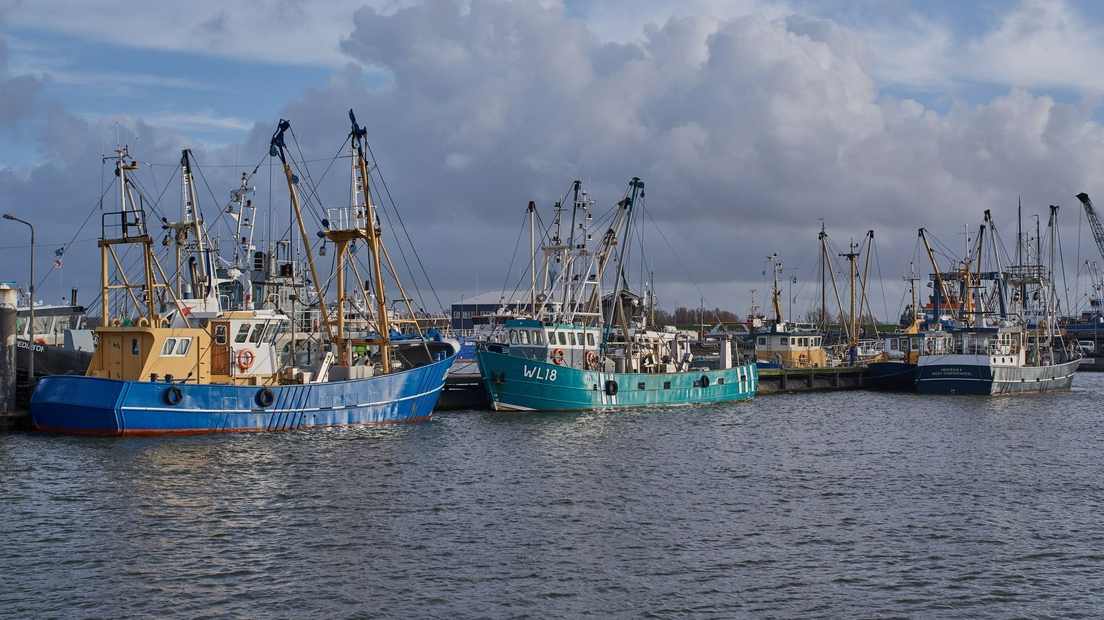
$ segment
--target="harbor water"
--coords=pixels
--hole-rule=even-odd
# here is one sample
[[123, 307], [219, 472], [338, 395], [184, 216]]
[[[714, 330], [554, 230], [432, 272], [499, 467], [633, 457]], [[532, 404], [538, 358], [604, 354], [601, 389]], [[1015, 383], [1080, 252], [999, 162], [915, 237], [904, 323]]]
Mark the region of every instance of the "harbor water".
[[937, 397], [857, 391], [772, 395], [730, 405], [599, 413], [525, 415], [467, 411], [441, 413], [430, 423], [356, 429], [145, 439], [80, 438], [34, 433], [0, 434], [0, 576], [0, 617], [501, 618], [925, 618], [1096, 617], [1104, 607], [1104, 409], [1104, 374], [1078, 374], [1072, 392], [1020, 397]]

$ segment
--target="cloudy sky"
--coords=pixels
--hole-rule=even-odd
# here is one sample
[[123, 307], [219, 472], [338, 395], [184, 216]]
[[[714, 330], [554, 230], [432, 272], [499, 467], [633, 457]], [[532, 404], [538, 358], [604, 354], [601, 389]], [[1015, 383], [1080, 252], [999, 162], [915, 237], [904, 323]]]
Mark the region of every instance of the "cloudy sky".
[[[275, 182], [264, 154], [279, 118], [289, 119], [307, 159], [333, 157], [348, 131], [347, 110], [354, 109], [442, 304], [514, 284], [519, 266], [509, 270], [529, 200], [546, 210], [580, 178], [602, 210], [616, 202], [634, 175], [646, 182], [648, 217], [655, 229], [652, 261], [662, 306], [718, 307], [746, 314], [753, 288], [760, 305], [766, 300], [765, 257], [778, 253], [795, 315], [816, 304], [817, 237], [822, 224], [839, 251], [875, 230], [872, 297], [877, 315], [894, 315], [902, 309], [903, 274], [916, 260], [918, 227], [958, 254], [990, 208], [1009, 247], [1015, 240], [1018, 201], [1030, 226], [1057, 203], [1068, 284], [1087, 287], [1078, 265], [1101, 260], [1074, 195], [1104, 196], [1104, 3], [1069, 0], [789, 0], [250, 0], [118, 3], [95, 0], [0, 0], [0, 209], [35, 224], [40, 299], [54, 303], [76, 285], [88, 301], [98, 283], [98, 200], [106, 182], [101, 157], [125, 143], [144, 164], [142, 182], [170, 213], [179, 210], [179, 186], [169, 184], [182, 148], [190, 148], [202, 171], [200, 205], [212, 218], [244, 173], [265, 162], [255, 181], [261, 203]], [[16, 222], [0, 221], [0, 279], [26, 284], [29, 230]], [[49, 268], [60, 246], [67, 247], [62, 270]], [[1070, 305], [1083, 304], [1083, 291], [1070, 290]]]

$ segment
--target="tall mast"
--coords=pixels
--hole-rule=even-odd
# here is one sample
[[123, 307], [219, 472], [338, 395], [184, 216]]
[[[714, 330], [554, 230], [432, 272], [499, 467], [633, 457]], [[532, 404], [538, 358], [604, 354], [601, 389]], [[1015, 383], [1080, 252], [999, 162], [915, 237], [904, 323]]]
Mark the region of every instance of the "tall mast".
[[[861, 296], [859, 302], [859, 325], [861, 325], [862, 314], [864, 308], [868, 307], [870, 302], [867, 296], [867, 286], [870, 262], [873, 252], [874, 230], [869, 230], [867, 234], [867, 243], [863, 274], [859, 284], [861, 291]], [[877, 325], [875, 321], [872, 326], [875, 336], [877, 333]], [[870, 306], [870, 314], [873, 321], [873, 310]]]
[[821, 243], [820, 278], [821, 280], [821, 306], [820, 327], [826, 330], [827, 326], [826, 297], [826, 263], [827, 257], [826, 234], [825, 225], [822, 220], [822, 227], [818, 237]]
[[[381, 368], [384, 374], [391, 373], [390, 354], [390, 330], [386, 299], [382, 274], [382, 250], [380, 236], [381, 232], [368, 185], [368, 172], [363, 143], [366, 138], [367, 130], [358, 126], [352, 110], [348, 113], [352, 126], [350, 137], [356, 153], [356, 165], [359, 173], [364, 201], [356, 206], [355, 227], [349, 230], [339, 231], [327, 231], [326, 235], [335, 241], [339, 248], [338, 264], [341, 265], [341, 257], [346, 251], [347, 242], [361, 237], [366, 240], [371, 256], [377, 313], [379, 339], [368, 343], [378, 345], [381, 350]], [[339, 312], [339, 320], [343, 320], [343, 312]], [[344, 293], [339, 289], [339, 296]]]
[[[126, 147], [115, 151], [115, 173], [119, 180], [120, 212], [105, 213], [102, 219], [101, 238], [98, 243], [101, 250], [101, 301], [104, 324], [108, 324], [110, 313], [110, 291], [115, 290], [124, 291], [136, 308], [140, 309], [151, 325], [160, 324], [161, 318], [157, 313], [156, 304], [160, 293], [167, 288], [179, 310], [180, 305], [176, 297], [165, 283], [165, 274], [157, 262], [152, 248], [153, 242], [149, 234], [144, 211], [135, 200], [127, 173], [137, 169], [138, 165], [130, 156]], [[115, 245], [138, 244], [142, 246], [144, 282], [131, 283], [115, 251]], [[111, 284], [109, 280], [109, 257], [116, 268], [120, 284]], [[155, 267], [162, 280], [156, 280]]]
[[772, 310], [774, 314], [774, 320], [776, 324], [784, 323], [784, 319], [781, 308], [780, 295], [779, 280], [782, 268], [782, 261], [777, 259], [777, 252], [767, 257], [767, 259], [772, 265]]
[[[945, 287], [945, 283], [941, 275], [933, 253], [927, 240], [924, 227], [918, 230], [918, 235], [922, 240], [936, 279], [936, 285], [939, 297], [946, 301], [948, 298]], [[952, 316], [952, 320], [956, 318], [956, 311], [952, 304], [947, 304]], [[939, 306], [937, 303], [934, 312], [935, 314], [934, 319], [939, 324]]]
[[535, 232], [535, 218], [536, 206], [534, 201], [529, 201], [527, 209], [529, 220], [530, 244], [530, 256], [533, 257], [530, 261], [530, 309], [534, 314], [538, 311], [537, 306], [536, 281], [536, 263]]
[[[597, 282], [601, 280], [608, 262], [612, 255], [613, 246], [621, 242], [621, 251], [617, 260], [618, 267], [611, 300], [615, 308], [620, 306], [621, 291], [624, 287], [624, 260], [628, 245], [629, 232], [631, 228], [631, 219], [638, 195], [642, 199], [644, 184], [638, 177], [634, 177], [630, 182], [630, 195], [620, 202], [621, 210], [618, 221], [608, 233], [604, 245], [604, 252], [596, 277]], [[614, 308], [607, 318], [603, 342], [608, 342], [613, 323], [619, 313]], [[621, 230], [623, 225], [624, 235], [619, 241], [616, 231]], [[624, 319], [623, 311], [620, 318]]]
[[290, 127], [290, 121], [281, 119], [271, 141], [270, 154], [279, 157], [282, 162], [291, 198], [292, 206], [298, 225], [314, 283], [318, 289], [317, 293], [320, 311], [328, 338], [332, 343], [336, 340], [334, 331], [321, 289], [322, 283], [310, 249], [310, 239], [307, 234], [296, 190], [298, 177], [293, 174], [285, 152], [286, 146], [284, 134]]
[[860, 255], [856, 251], [857, 247], [852, 238], [849, 245], [850, 251], [839, 256], [846, 258], [849, 262], [850, 292], [850, 308], [849, 331], [848, 338], [850, 343], [854, 343], [856, 339], [857, 328], [855, 312], [855, 292], [856, 270], [855, 259]]

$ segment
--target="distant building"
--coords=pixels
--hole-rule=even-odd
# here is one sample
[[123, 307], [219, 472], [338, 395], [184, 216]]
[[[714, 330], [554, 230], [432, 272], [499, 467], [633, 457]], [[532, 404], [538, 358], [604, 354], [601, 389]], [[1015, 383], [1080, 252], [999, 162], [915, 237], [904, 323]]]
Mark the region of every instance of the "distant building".
[[464, 298], [458, 303], [451, 304], [451, 326], [457, 330], [469, 330], [474, 328], [476, 317], [491, 315], [498, 313], [521, 313], [530, 311], [530, 305], [527, 291], [513, 291], [509, 292], [493, 291], [469, 298]]

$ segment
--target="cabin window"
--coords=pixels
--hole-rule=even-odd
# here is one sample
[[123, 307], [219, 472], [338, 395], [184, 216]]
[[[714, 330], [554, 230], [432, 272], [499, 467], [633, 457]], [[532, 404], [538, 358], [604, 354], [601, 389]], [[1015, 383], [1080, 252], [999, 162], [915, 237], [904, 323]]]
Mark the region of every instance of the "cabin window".
[[576, 339], [575, 334], [574, 332], [570, 332], [568, 333], [569, 339], [569, 344], [572, 346], [576, 346]]
[[223, 324], [215, 325], [215, 345], [226, 345], [228, 341], [228, 333], [227, 326]]
[[804, 336], [801, 340], [801, 346], [806, 347], [810, 346], [809, 345], [809, 338], [805, 337]]
[[540, 330], [534, 330], [533, 335], [533, 341], [535, 345], [544, 345], [544, 332]]
[[133, 337], [132, 342], [132, 355], [138, 355], [140, 351], [139, 344], [139, 339]]
[[821, 341], [821, 337], [817, 337], [813, 339], [814, 344], [812, 345], [815, 347], [820, 346]]
[[270, 343], [274, 343], [277, 336], [283, 323], [282, 321], [272, 321], [267, 324], [262, 341]]
[[253, 326], [252, 332], [249, 338], [250, 342], [255, 344], [261, 342], [261, 338], [265, 327], [265, 323], [258, 323]]
[[766, 338], [764, 337], [759, 337], [758, 340], [758, 345], [764, 346], [768, 343], [766, 343]]
[[189, 350], [192, 340], [191, 338], [182, 338], [178, 340], [175, 352], [175, 356], [186, 356]]
[[521, 344], [526, 345], [530, 344], [530, 334], [529, 330], [519, 330], [520, 342]]
[[889, 348], [892, 350], [897, 350], [900, 348], [898, 339], [894, 338], [893, 338], [891, 339], [890, 340], [890, 344]]
[[235, 343], [245, 343], [249, 334], [250, 326], [249, 324], [244, 324], [240, 326], [240, 327], [238, 332], [235, 337]]
[[585, 335], [587, 335], [587, 345], [591, 347], [595, 346], [594, 338], [594, 334], [589, 332]]
[[509, 332], [509, 344], [519, 344], [519, 338], [517, 330], [511, 329]]
[[170, 356], [172, 355], [176, 345], [176, 338], [167, 338], [164, 344], [160, 354], [162, 356]]
[[563, 332], [557, 332], [558, 334], [558, 340], [560, 345], [562, 345], [566, 346], [567, 342], [565, 333]]
[[781, 337], [780, 340], [780, 344], [783, 345], [788, 345], [789, 341], [788, 337]]

